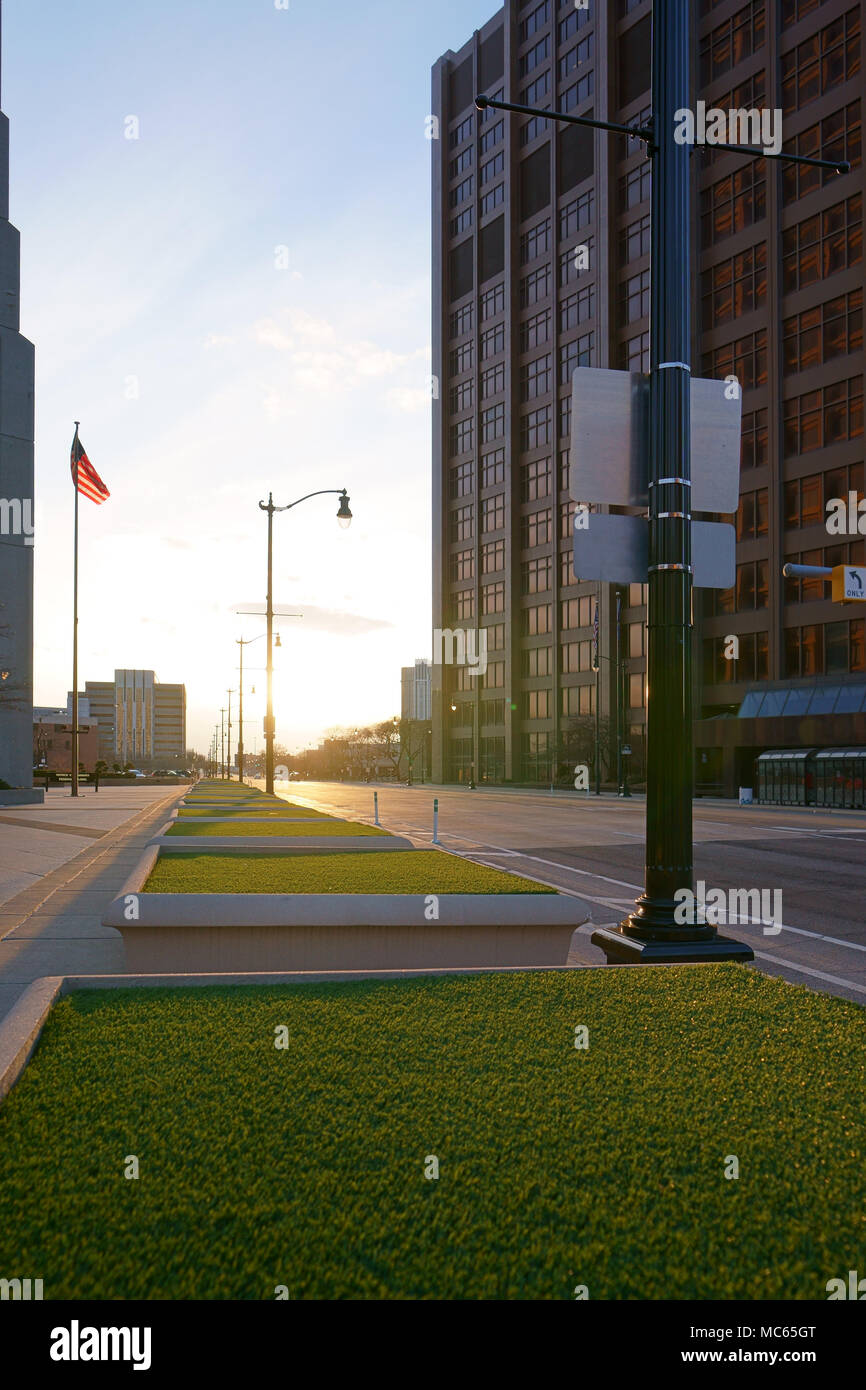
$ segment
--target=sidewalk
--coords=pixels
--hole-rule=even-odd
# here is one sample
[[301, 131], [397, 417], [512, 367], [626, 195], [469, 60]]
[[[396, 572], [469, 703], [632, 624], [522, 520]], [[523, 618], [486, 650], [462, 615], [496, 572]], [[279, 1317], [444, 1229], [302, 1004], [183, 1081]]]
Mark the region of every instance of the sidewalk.
[[0, 808], [0, 1019], [5, 1015], [30, 981], [41, 976], [71, 973], [119, 973], [126, 968], [120, 933], [100, 925], [103, 909], [125, 881], [151, 837], [183, 794], [178, 789], [156, 788], [105, 788], [97, 794], [90, 788], [77, 800], [66, 791], [49, 792], [44, 806]]

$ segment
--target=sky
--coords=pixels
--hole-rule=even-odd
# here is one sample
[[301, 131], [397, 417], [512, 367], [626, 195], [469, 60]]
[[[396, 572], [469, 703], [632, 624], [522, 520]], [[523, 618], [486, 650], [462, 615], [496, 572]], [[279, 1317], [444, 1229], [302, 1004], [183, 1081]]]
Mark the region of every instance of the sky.
[[[236, 640], [264, 633], [267, 520], [259, 500], [285, 505], [318, 488], [348, 489], [354, 520], [346, 532], [336, 522], [338, 497], [320, 496], [274, 518], [274, 607], [304, 616], [276, 621], [283, 645], [275, 654], [276, 738], [293, 750], [316, 742], [328, 727], [376, 722], [400, 712], [400, 667], [431, 653], [430, 258], [430, 69], [438, 55], [461, 46], [497, 9], [496, 0], [334, 0], [154, 0], [135, 5], [106, 0], [3, 0], [2, 104], [11, 126], [10, 218], [22, 235], [21, 331], [36, 345], [35, 703], [62, 706], [71, 687], [73, 491], [68, 457], [76, 419], [87, 454], [112, 494], [102, 506], [80, 499], [79, 681], [112, 679], [114, 668], [141, 667], [188, 688], [187, 744], [204, 752], [238, 674]], [[265, 640], [245, 648], [245, 739], [261, 748]]]

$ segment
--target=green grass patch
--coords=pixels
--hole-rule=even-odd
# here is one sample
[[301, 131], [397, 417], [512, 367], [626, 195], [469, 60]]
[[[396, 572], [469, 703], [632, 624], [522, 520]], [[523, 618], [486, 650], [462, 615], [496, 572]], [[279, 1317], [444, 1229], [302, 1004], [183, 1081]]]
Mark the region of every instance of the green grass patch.
[[275, 805], [270, 803], [265, 807], [236, 808], [219, 806], [209, 807], [179, 807], [177, 819], [187, 819], [197, 817], [222, 817], [233, 820], [249, 820], [272, 819], [276, 817], [289, 818], [307, 818], [327, 820], [334, 819], [328, 813], [298, 806], [292, 803], [279, 803]]
[[301, 819], [278, 821], [257, 817], [249, 817], [244, 820], [234, 819], [217, 822], [198, 823], [193, 817], [189, 823], [177, 823], [168, 831], [168, 835], [195, 836], [300, 836], [319, 835], [348, 836], [382, 836], [388, 832], [363, 823], [356, 823], [334, 820], [318, 819], [311, 823]]
[[[0, 1269], [43, 1276], [45, 1299], [273, 1299], [276, 1285], [287, 1285], [292, 1299], [572, 1300], [580, 1283], [594, 1300], [825, 1300], [827, 1281], [862, 1265], [866, 1180], [866, 1030], [862, 1008], [733, 965], [274, 987], [88, 991], [65, 997], [53, 1010], [35, 1056], [0, 1110]], [[575, 1024], [589, 1027], [589, 1050], [574, 1049]], [[725, 1155], [739, 1156], [740, 1178], [724, 1179]], [[125, 1157], [139, 1158], [139, 1180], [123, 1178]], [[438, 1181], [423, 1177], [428, 1155], [439, 1159]], [[273, 1045], [279, 1025], [288, 1026], [288, 1049]]]
[[402, 893], [433, 894], [466, 893], [474, 894], [545, 893], [554, 891], [529, 880], [437, 851], [379, 851], [372, 853], [285, 855], [225, 851], [200, 854], [184, 852], [162, 852], [143, 890], [152, 893], [322, 893], [365, 894]]

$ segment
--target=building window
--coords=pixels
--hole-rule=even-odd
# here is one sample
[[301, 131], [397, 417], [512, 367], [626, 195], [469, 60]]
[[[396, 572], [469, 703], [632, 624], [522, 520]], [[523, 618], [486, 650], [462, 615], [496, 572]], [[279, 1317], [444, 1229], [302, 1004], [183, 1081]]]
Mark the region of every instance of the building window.
[[481, 588], [482, 602], [482, 615], [505, 612], [505, 585], [503, 580], [494, 583], [485, 585]]
[[626, 370], [633, 372], [648, 372], [650, 345], [648, 332], [644, 332], [630, 339], [621, 345], [621, 358], [623, 366]]
[[560, 439], [565, 438], [570, 438], [571, 432], [572, 402], [572, 395], [570, 391], [567, 395], [560, 399], [559, 406], [559, 425], [558, 436]]
[[[545, 446], [551, 442], [551, 405], [546, 405], [522, 415], [520, 422], [520, 446], [522, 452]], [[504, 431], [504, 405], [503, 408], [503, 433]]]
[[549, 217], [522, 235], [520, 241], [520, 263], [524, 265], [550, 251], [551, 237], [551, 222]]
[[752, 492], [741, 494], [738, 508], [736, 526], [738, 540], [747, 540], [766, 535], [768, 530], [768, 492], [765, 488]]
[[482, 322], [491, 318], [505, 309], [505, 290], [504, 281], [499, 283], [482, 293], [480, 297], [480, 316]]
[[450, 515], [450, 541], [455, 542], [471, 540], [474, 534], [473, 513], [473, 504], [467, 504], [453, 510]]
[[757, 332], [720, 347], [704, 356], [704, 374], [721, 380], [733, 374], [744, 391], [767, 383], [767, 357], [766, 330], [762, 329]]
[[506, 644], [505, 635], [505, 624], [501, 623], [490, 625], [486, 627], [488, 651], [504, 650]]
[[552, 587], [552, 563], [550, 555], [522, 562], [521, 571], [522, 593], [528, 595], [545, 592]]
[[453, 179], [463, 173], [466, 169], [471, 168], [474, 156], [473, 147], [469, 146], [458, 156], [450, 161], [449, 168], [449, 177]]
[[518, 70], [519, 77], [524, 77], [548, 57], [550, 52], [550, 35], [545, 35], [535, 44], [519, 59]]
[[620, 305], [621, 321], [625, 324], [630, 324], [642, 318], [648, 318], [650, 309], [650, 271], [647, 269], [625, 280], [620, 287]]
[[457, 552], [450, 557], [450, 581], [454, 583], [474, 578], [474, 552], [470, 549]]
[[548, 634], [551, 630], [551, 623], [552, 613], [550, 603], [529, 607], [523, 610], [523, 636], [538, 636]]
[[505, 362], [500, 362], [483, 371], [481, 375], [481, 399], [485, 400], [505, 390]]
[[624, 228], [620, 234], [620, 255], [623, 263], [628, 263], [650, 253], [651, 231], [651, 220], [649, 214], [645, 214]]
[[572, 200], [561, 209], [559, 215], [559, 240], [565, 240], [578, 234], [579, 230], [591, 223], [594, 217], [594, 192], [590, 190], [576, 198]]
[[473, 327], [473, 305], [470, 303], [451, 313], [449, 324], [449, 336], [453, 338], [471, 332]]
[[546, 354], [520, 367], [521, 395], [521, 401], [525, 402], [546, 394], [551, 390], [551, 363], [550, 354]]
[[465, 210], [450, 221], [450, 235], [454, 237], [469, 229], [472, 225], [473, 215], [473, 211], [471, 207]]
[[523, 465], [521, 469], [521, 500], [525, 502], [538, 500], [550, 495], [552, 480], [550, 459], [540, 459]]
[[502, 173], [504, 168], [504, 151], [499, 151], [496, 155], [481, 166], [480, 171], [480, 185], [483, 187], [495, 177]]
[[473, 116], [469, 115], [457, 125], [457, 127], [450, 133], [449, 140], [450, 148], [455, 148], [471, 137], [473, 128]]
[[567, 385], [571, 383], [574, 372], [578, 366], [591, 366], [594, 353], [594, 333], [590, 332], [561, 346], [559, 355], [560, 367], [559, 381], [561, 385]]
[[853, 8], [844, 15], [781, 57], [782, 91], [782, 105], [785, 115], [798, 110], [860, 72], [860, 26], [858, 9]]
[[710, 246], [762, 220], [766, 213], [766, 194], [765, 161], [757, 158], [701, 192], [701, 232], [704, 245]]
[[749, 57], [761, 47], [765, 40], [765, 23], [764, 0], [749, 0], [748, 4], [707, 34], [700, 42], [700, 84], [705, 86]]
[[547, 676], [552, 674], [552, 647], [535, 647], [523, 652], [521, 657], [522, 673], [524, 677], [532, 677]]
[[480, 206], [480, 216], [485, 216], [492, 212], [495, 208], [504, 202], [504, 184], [500, 183], [490, 192], [482, 196]]
[[505, 493], [498, 493], [491, 497], [483, 499], [481, 504], [482, 512], [482, 534], [503, 529], [505, 525]]
[[783, 326], [783, 369], [785, 375], [807, 370], [837, 357], [861, 350], [863, 344], [862, 321], [862, 287], [785, 320]]
[[522, 278], [520, 282], [520, 301], [521, 307], [527, 307], [541, 301], [549, 296], [551, 291], [551, 274], [549, 265], [545, 264]]
[[468, 589], [455, 592], [452, 601], [452, 610], [455, 620], [462, 620], [474, 617], [474, 590]]
[[736, 569], [736, 612], [753, 611], [757, 609], [766, 609], [768, 605], [768, 563], [765, 559], [738, 565]]
[[486, 673], [482, 676], [484, 688], [488, 689], [502, 689], [505, 685], [505, 662], [488, 662]]
[[730, 259], [720, 262], [702, 275], [703, 327], [709, 329], [737, 319], [764, 306], [766, 302], [767, 270], [766, 242], [761, 242]]
[[505, 345], [505, 329], [504, 324], [499, 324], [483, 332], [480, 339], [481, 353], [481, 359], [486, 360], [504, 351]]
[[524, 352], [543, 345], [548, 342], [550, 336], [551, 316], [551, 309], [546, 309], [525, 320], [520, 326], [520, 351]]
[[449, 396], [449, 407], [451, 412], [457, 412], [472, 407], [474, 395], [473, 381], [470, 379], [450, 387]]
[[550, 717], [550, 709], [551, 693], [549, 689], [525, 691], [523, 695], [523, 713], [525, 719], [546, 719]]
[[505, 709], [505, 702], [503, 698], [491, 698], [482, 700], [480, 706], [480, 721], [482, 725], [504, 725]]
[[645, 160], [620, 179], [620, 202], [623, 209], [631, 209], [644, 202], [649, 201], [651, 194], [651, 165], [649, 161]]
[[473, 177], [471, 175], [450, 191], [449, 198], [449, 203], [452, 208], [457, 206], [471, 197], [473, 190]]
[[579, 9], [573, 9], [559, 22], [558, 31], [558, 41], [560, 45], [577, 33], [579, 29], [592, 20], [592, 7], [597, 0], [591, 0], [588, 5]]
[[552, 514], [551, 509], [547, 508], [521, 518], [521, 546], [525, 549], [533, 548], [539, 545], [546, 544], [551, 540]]
[[449, 494], [452, 499], [470, 495], [474, 487], [474, 465], [469, 461], [453, 467], [450, 471], [450, 483]]
[[453, 376], [469, 370], [474, 366], [474, 343], [470, 341], [450, 351], [449, 356], [449, 373]]
[[501, 403], [483, 410], [481, 414], [481, 437], [482, 443], [489, 443], [503, 436], [505, 432], [505, 404]]
[[[855, 101], [794, 137], [788, 143], [791, 153], [813, 156], [827, 160], [848, 160], [855, 168], [861, 164], [861, 136], [860, 101]], [[782, 171], [782, 184], [783, 202], [787, 205], [819, 189], [833, 177], [838, 177], [830, 170], [801, 165], [785, 164]]]
[[564, 333], [576, 327], [594, 317], [595, 311], [595, 285], [590, 285], [564, 298], [560, 303], [559, 322], [560, 332]]
[[785, 456], [801, 454], [863, 435], [863, 380], [862, 375], [783, 401], [783, 435]]
[[472, 451], [474, 434], [473, 422], [470, 418], [452, 424], [449, 431], [450, 447], [450, 452], [452, 456]]
[[576, 82], [563, 91], [560, 101], [561, 109], [567, 112], [592, 97], [594, 90], [594, 73], [592, 68]]
[[572, 586], [578, 582], [574, 572], [573, 561], [573, 548], [570, 547], [560, 552], [560, 587], [565, 588]]
[[505, 569], [505, 544], [504, 539], [490, 542], [486, 542], [481, 545], [481, 571], [482, 575], [499, 572]]
[[782, 268], [784, 293], [790, 293], [849, 268], [862, 261], [862, 194], [856, 194], [821, 213], [808, 218], [782, 233]]
[[768, 463], [767, 409], [754, 412], [742, 416], [741, 449], [741, 457], [740, 464], [741, 472]]
[[502, 140], [504, 132], [504, 123], [501, 119], [480, 137], [479, 144], [479, 152], [483, 155], [493, 148]]
[[505, 464], [505, 452], [502, 447], [482, 456], [482, 476], [481, 487], [486, 488], [504, 482]]

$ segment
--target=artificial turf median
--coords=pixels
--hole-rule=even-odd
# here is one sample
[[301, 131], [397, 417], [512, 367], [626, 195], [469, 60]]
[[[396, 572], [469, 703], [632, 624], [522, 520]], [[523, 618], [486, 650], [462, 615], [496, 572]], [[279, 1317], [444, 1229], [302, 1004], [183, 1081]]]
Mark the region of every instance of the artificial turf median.
[[483, 866], [440, 851], [358, 853], [291, 855], [258, 853], [251, 855], [233, 851], [203, 853], [162, 851], [143, 889], [145, 893], [176, 894], [258, 894], [450, 894], [541, 894], [555, 891], [528, 879]]
[[[40, 1273], [46, 1299], [272, 1299], [281, 1284], [293, 1299], [573, 1299], [578, 1285], [593, 1299], [826, 1299], [826, 1282], [862, 1265], [866, 1184], [866, 1016], [861, 1008], [733, 965], [538, 973], [266, 988], [85, 991], [56, 1005], [35, 1056], [0, 1110], [0, 1269]], [[129, 1154], [140, 1160], [138, 1180], [124, 1179]], [[588, 1027], [588, 1050], [573, 1045], [579, 1024]], [[725, 1178], [730, 1154], [739, 1158], [739, 1178]], [[275, 1048], [275, 1029], [287, 1027], [287, 1048]]]
[[299, 818], [328, 820], [333, 818], [328, 813], [300, 806], [294, 803], [275, 801], [264, 806], [246, 807], [234, 807], [222, 805], [190, 806], [182, 806], [178, 808], [178, 819], [186, 819], [195, 817], [237, 819]]
[[257, 818], [196, 821], [177, 820], [167, 832], [168, 836], [201, 837], [216, 836], [296, 836], [325, 835], [338, 837], [349, 836], [388, 836], [386, 831], [367, 824], [317, 818], [308, 822], [305, 818], [295, 818], [281, 821]]

